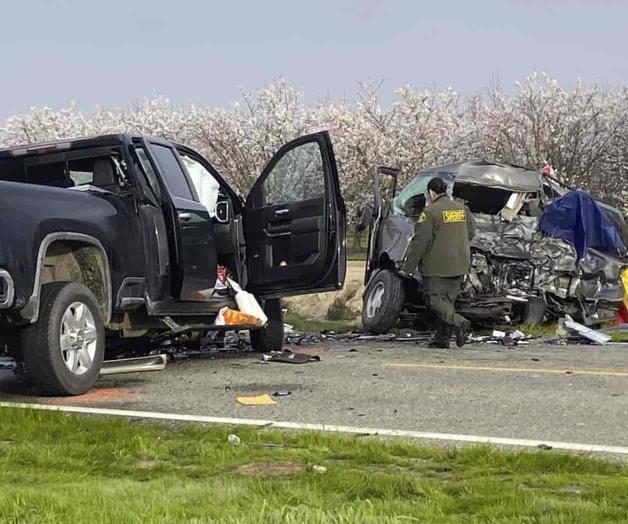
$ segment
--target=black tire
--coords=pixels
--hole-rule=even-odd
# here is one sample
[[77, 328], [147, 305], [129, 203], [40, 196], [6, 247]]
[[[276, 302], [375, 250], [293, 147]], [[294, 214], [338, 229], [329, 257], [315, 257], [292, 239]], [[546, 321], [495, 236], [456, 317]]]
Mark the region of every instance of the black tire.
[[362, 320], [364, 328], [370, 332], [376, 334], [380, 334], [388, 332], [397, 321], [405, 300], [405, 289], [402, 281], [393, 271], [387, 270], [382, 270], [374, 276], [368, 287], [363, 299]]
[[547, 307], [543, 299], [536, 297], [531, 297], [526, 304], [524, 304], [522, 315], [522, 320], [524, 324], [535, 325], [539, 325], [543, 323]]
[[[40, 391], [45, 394], [56, 395], [82, 395], [93, 387], [98, 377], [101, 368], [105, 350], [105, 331], [97, 301], [92, 292], [84, 285], [72, 282], [55, 282], [42, 286], [39, 315], [37, 322], [25, 328], [22, 333], [21, 342], [23, 356], [27, 371]], [[61, 338], [63, 329], [64, 316], [76, 302], [86, 307], [91, 316], [86, 313], [90, 325], [84, 329], [77, 326], [76, 336], [81, 339], [71, 338], [75, 335], [67, 335], [78, 348], [86, 334], [96, 343], [90, 346], [86, 343], [79, 359], [79, 351], [74, 349], [62, 353]], [[71, 351], [77, 371], [73, 371], [67, 366], [72, 366], [72, 361], [66, 364], [66, 358], [71, 361]], [[77, 308], [70, 310], [78, 315]]]
[[264, 302], [264, 311], [268, 318], [268, 322], [265, 328], [251, 331], [250, 336], [251, 345], [254, 352], [261, 352], [280, 351], [283, 349], [284, 337], [284, 329], [281, 299], [269, 299]]

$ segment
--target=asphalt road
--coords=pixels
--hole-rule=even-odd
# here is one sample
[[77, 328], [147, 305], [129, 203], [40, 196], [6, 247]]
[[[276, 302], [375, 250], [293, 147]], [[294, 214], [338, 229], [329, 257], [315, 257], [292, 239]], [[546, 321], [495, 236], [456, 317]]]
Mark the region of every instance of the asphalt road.
[[[308, 352], [320, 354], [321, 361], [298, 365], [260, 362], [258, 355], [246, 354], [209, 359], [190, 359], [173, 362], [162, 372], [103, 377], [94, 391], [85, 396], [72, 398], [41, 398], [33, 396], [31, 387], [25, 379], [0, 370], [0, 400], [8, 400], [203, 415], [435, 432], [559, 441], [628, 447], [628, 345], [592, 346], [521, 346], [513, 349], [500, 346], [468, 346], [463, 350], [432, 350], [409, 342], [383, 343], [365, 341], [304, 347]], [[241, 406], [236, 397], [290, 390], [291, 395], [276, 398], [277, 404], [268, 406]]]

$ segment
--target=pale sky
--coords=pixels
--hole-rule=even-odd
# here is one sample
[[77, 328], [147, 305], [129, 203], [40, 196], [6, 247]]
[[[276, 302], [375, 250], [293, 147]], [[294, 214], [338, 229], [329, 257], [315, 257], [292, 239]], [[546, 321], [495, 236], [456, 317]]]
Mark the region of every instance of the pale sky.
[[31, 106], [62, 107], [72, 101], [88, 112], [97, 105], [126, 106], [148, 96], [163, 95], [175, 102], [224, 107], [237, 99], [240, 88], [253, 91], [281, 76], [305, 92], [308, 103], [327, 96], [354, 98], [358, 80], [383, 80], [384, 98], [401, 85], [409, 84], [421, 88], [452, 88], [467, 94], [488, 86], [497, 76], [505, 90], [513, 90], [514, 81], [533, 71], [545, 71], [568, 86], [580, 77], [585, 83], [599, 82], [612, 87], [628, 84], [628, 1], [602, 0], [588, 2], [575, 0], [378, 1], [319, 0], [315, 1], [231, 0], [216, 1], [165, 0], [9, 0], [2, 3], [2, 27], [0, 31], [1, 87], [0, 118], [28, 111]]

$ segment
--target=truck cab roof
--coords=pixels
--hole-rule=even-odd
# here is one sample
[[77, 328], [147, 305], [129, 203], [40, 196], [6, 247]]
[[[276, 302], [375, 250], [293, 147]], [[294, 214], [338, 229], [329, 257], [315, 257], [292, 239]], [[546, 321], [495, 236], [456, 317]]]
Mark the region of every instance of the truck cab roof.
[[120, 133], [118, 134], [111, 134], [82, 138], [73, 138], [48, 142], [35, 143], [13, 146], [8, 148], [0, 149], [0, 159], [4, 158], [54, 153], [56, 151], [60, 152], [64, 151], [96, 147], [103, 147], [123, 145], [137, 139], [144, 138], [144, 136], [139, 134]]

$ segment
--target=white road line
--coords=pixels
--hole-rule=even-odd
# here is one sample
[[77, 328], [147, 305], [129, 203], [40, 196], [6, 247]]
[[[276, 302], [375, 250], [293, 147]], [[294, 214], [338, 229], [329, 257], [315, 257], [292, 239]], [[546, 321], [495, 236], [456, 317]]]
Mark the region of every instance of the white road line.
[[628, 447], [551, 441], [455, 434], [425, 432], [406, 430], [301, 423], [294, 422], [207, 416], [165, 413], [89, 407], [5, 402], [0, 402], [0, 407], [55, 411], [70, 413], [90, 414], [187, 422], [265, 427], [281, 429], [288, 429], [382, 436], [460, 442], [537, 448], [546, 446], [556, 450], [577, 451], [628, 455]]

